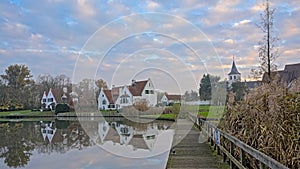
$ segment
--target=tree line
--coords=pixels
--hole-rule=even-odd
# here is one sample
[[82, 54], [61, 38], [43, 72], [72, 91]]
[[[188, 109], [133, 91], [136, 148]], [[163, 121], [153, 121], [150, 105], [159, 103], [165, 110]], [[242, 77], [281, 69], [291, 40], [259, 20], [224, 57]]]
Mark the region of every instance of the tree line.
[[55, 76], [48, 74], [41, 74], [34, 80], [30, 70], [27, 65], [21, 64], [16, 64], [6, 67], [4, 74], [0, 74], [0, 110], [8, 110], [31, 109], [39, 109], [41, 105], [41, 98], [44, 91], [49, 91], [49, 89], [58, 89], [67, 88], [68, 92], [72, 91], [73, 86], [79, 94], [83, 93], [87, 90], [92, 90], [99, 93], [99, 91], [102, 87], [107, 88], [106, 82], [101, 79], [97, 80], [88, 79], [84, 79], [77, 85], [72, 84], [69, 76], [62, 74]]

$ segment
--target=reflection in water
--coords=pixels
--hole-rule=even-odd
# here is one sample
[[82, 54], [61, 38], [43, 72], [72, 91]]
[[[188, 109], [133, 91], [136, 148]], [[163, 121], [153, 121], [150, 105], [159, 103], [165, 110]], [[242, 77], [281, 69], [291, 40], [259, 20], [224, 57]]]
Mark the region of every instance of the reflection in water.
[[[159, 123], [155, 122], [151, 123], [138, 123], [124, 124], [115, 121], [111, 122], [104, 121], [100, 121], [98, 124], [98, 132], [93, 131], [93, 127], [88, 129], [91, 137], [99, 146], [110, 152], [121, 156], [135, 158], [142, 158], [149, 157], [163, 153], [169, 150], [171, 145], [173, 132], [171, 130], [167, 130], [169, 126], [165, 123]], [[86, 127], [88, 125], [82, 124]]]
[[[60, 120], [46, 121], [24, 122], [0, 122], [0, 168], [20, 167], [21, 168], [99, 168], [99, 166], [111, 166], [107, 168], [129, 168], [136, 167], [141, 168], [141, 163], [146, 166], [142, 168], [164, 168], [167, 160], [168, 151], [157, 151], [163, 147], [167, 150], [171, 145], [172, 135], [165, 135], [166, 132], [173, 133], [168, 129], [172, 122], [161, 122], [157, 121], [146, 124], [134, 123], [121, 119], [116, 120], [112, 119], [107, 121], [87, 120], [83, 125], [85, 126], [83, 130], [82, 124], [75, 120]], [[149, 156], [152, 152], [151, 158], [138, 159], [126, 158], [114, 155], [112, 154], [123, 155], [130, 157], [144, 157]], [[167, 136], [168, 143], [161, 140]], [[96, 149], [97, 145], [107, 150]], [[89, 131], [84, 130], [88, 125]], [[155, 157], [152, 155], [161, 155]]]

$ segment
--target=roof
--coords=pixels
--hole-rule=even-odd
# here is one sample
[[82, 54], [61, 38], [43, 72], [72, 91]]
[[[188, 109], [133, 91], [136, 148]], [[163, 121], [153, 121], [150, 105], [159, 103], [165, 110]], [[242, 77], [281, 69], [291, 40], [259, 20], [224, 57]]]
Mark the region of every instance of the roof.
[[[300, 63], [296, 63], [298, 64], [293, 64], [285, 65], [285, 66], [284, 70], [277, 71], [271, 72], [271, 77], [273, 77], [277, 75], [281, 76], [280, 77], [281, 82], [287, 83], [287, 84], [300, 77]], [[264, 82], [270, 81], [268, 79], [267, 73], [264, 73], [262, 80]]]
[[228, 75], [236, 74], [240, 74], [239, 71], [238, 71], [234, 61], [233, 59], [232, 67], [230, 73]]
[[120, 86], [118, 87], [113, 87], [111, 90], [111, 95], [114, 102], [118, 99], [119, 95], [119, 90], [125, 86]]
[[129, 145], [132, 145], [134, 148], [139, 149], [145, 149], [145, 150], [149, 149], [149, 148], [146, 143], [141, 134], [137, 134], [133, 135], [133, 136], [131, 140], [130, 139]]
[[134, 81], [130, 87], [129, 85], [129, 90], [133, 96], [141, 96], [144, 89], [148, 81], [149, 80], [146, 80], [142, 81]]
[[168, 100], [181, 100], [182, 98], [182, 96], [180, 95], [170, 95], [166, 93], [165, 94]]
[[244, 82], [244, 83], [247, 87], [252, 89], [261, 85], [263, 83], [260, 81], [247, 81], [249, 82]]
[[58, 103], [61, 103], [62, 102], [61, 97], [63, 96], [63, 92], [61, 88], [61, 90], [57, 89], [51, 89], [51, 91], [55, 99]]
[[103, 91], [107, 98], [110, 104], [114, 104], [113, 96], [111, 92], [111, 90], [105, 89]]

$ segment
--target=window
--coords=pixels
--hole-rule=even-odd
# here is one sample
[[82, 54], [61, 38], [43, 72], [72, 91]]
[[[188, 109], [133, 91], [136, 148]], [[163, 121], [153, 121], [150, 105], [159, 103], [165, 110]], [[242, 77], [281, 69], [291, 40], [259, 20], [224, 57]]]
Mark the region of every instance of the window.
[[154, 90], [150, 90], [150, 94], [154, 94]]
[[229, 76], [229, 79], [232, 80], [232, 76]]
[[44, 100], [41, 102], [45, 103], [46, 101], [46, 99], [42, 99]]
[[149, 90], [145, 90], [145, 94], [149, 94]]
[[129, 102], [128, 98], [122, 98], [121, 100], [121, 104], [124, 103], [122, 104], [127, 104]]
[[104, 97], [104, 94], [102, 94], [102, 97]]
[[236, 79], [236, 76], [234, 76], [234, 79]]
[[53, 102], [53, 98], [48, 98], [48, 102]]
[[106, 105], [107, 101], [106, 103], [106, 100], [103, 100], [102, 103], [102, 105]]

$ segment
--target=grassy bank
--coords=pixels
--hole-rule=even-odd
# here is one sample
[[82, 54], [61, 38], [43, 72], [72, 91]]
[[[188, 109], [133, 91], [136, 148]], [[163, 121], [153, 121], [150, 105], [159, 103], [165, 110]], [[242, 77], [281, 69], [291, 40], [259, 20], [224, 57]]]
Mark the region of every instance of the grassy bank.
[[10, 111], [0, 112], [0, 117], [3, 116], [55, 116], [55, 113], [50, 111], [46, 111], [42, 112], [38, 111], [26, 110], [19, 110], [15, 111]]

